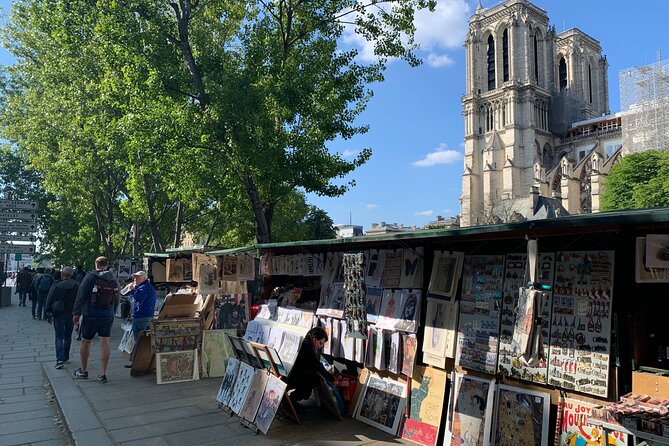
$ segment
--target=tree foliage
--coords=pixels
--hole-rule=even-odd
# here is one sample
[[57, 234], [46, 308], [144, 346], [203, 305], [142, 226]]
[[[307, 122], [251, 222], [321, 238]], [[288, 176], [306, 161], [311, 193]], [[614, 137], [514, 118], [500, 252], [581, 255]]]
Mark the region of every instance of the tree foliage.
[[602, 210], [646, 208], [669, 206], [669, 151], [649, 150], [628, 155], [622, 158], [620, 162], [613, 166], [603, 186], [602, 203]]

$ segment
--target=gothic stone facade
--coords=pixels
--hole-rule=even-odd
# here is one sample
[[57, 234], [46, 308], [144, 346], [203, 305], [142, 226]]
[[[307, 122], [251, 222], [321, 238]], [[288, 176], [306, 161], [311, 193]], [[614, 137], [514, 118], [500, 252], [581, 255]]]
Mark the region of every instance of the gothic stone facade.
[[[604, 116], [609, 114], [607, 63], [598, 41], [577, 29], [570, 29], [558, 34], [549, 23], [547, 13], [527, 0], [510, 0], [486, 10], [479, 6], [470, 20], [468, 36], [466, 40], [466, 93], [462, 99], [465, 128], [465, 169], [462, 179], [461, 226], [507, 221], [511, 215], [533, 218], [531, 190], [539, 190], [542, 195], [561, 198], [564, 207], [571, 213], [596, 212], [599, 198], [592, 199], [592, 192], [598, 193], [600, 177], [616, 159], [610, 147], [619, 148], [620, 132], [619, 117]], [[597, 169], [593, 186], [592, 171], [593, 155]]]

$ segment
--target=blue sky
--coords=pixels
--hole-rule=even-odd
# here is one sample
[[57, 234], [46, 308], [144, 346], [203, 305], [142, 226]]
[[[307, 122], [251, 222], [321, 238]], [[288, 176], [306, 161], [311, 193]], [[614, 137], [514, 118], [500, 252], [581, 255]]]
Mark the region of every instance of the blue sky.
[[[470, 17], [479, 0], [438, 0], [438, 7], [434, 15], [422, 14], [417, 21], [417, 39], [423, 45], [419, 54], [426, 63], [417, 68], [411, 68], [401, 61], [392, 62], [386, 72], [386, 82], [373, 85], [374, 95], [366, 111], [360, 116], [358, 124], [370, 124], [369, 132], [347, 141], [334, 141], [329, 148], [351, 158], [365, 146], [373, 149], [372, 159], [354, 172], [345, 180], [355, 180], [356, 186], [343, 196], [335, 198], [308, 196], [309, 202], [327, 211], [336, 223], [352, 223], [368, 229], [372, 223], [381, 221], [421, 226], [436, 219], [436, 215], [453, 216], [458, 214], [463, 164], [463, 125], [460, 100], [465, 90], [464, 41]], [[570, 28], [578, 28], [599, 41], [609, 62], [609, 90], [611, 112], [619, 112], [619, 95], [618, 74], [620, 70], [656, 62], [658, 49], [664, 59], [669, 58], [669, 0], [533, 0], [536, 5], [547, 11], [550, 22], [560, 32]], [[350, 46], [361, 45], [360, 39], [348, 34], [343, 43]], [[0, 63], [9, 64], [12, 60], [7, 52], [0, 48]], [[482, 0], [482, 7], [486, 8], [502, 3], [497, 0]], [[4, 12], [9, 11], [10, 0], [0, 0]], [[362, 56], [368, 55], [367, 47], [360, 46]]]

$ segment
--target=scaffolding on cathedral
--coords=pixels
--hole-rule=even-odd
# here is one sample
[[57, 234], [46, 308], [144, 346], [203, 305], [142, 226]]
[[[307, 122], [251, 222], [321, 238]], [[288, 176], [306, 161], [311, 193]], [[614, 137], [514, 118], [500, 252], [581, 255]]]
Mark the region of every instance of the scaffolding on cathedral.
[[621, 71], [620, 76], [620, 97], [622, 116], [623, 138], [623, 146], [626, 152], [631, 153], [653, 149], [658, 150], [669, 149], [669, 132], [665, 129], [669, 128], [669, 62], [658, 57], [658, 61], [653, 64]]

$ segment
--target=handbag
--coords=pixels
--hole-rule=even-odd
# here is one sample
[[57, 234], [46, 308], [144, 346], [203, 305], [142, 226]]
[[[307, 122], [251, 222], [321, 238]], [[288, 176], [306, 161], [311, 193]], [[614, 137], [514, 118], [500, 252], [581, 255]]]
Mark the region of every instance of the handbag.
[[52, 306], [52, 313], [55, 314], [62, 313], [64, 310], [64, 300], [61, 299], [54, 302]]

